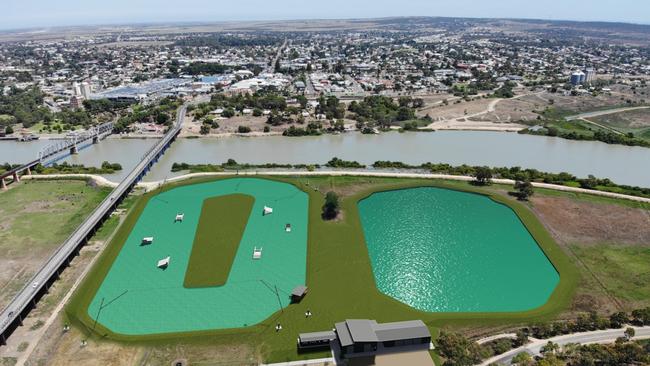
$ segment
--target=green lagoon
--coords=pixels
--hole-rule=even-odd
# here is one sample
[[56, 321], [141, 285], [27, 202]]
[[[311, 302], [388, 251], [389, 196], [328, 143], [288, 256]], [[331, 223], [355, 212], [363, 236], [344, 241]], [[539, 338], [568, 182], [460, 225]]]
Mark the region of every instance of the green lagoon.
[[360, 216], [377, 288], [383, 293], [419, 310], [430, 312], [515, 312], [531, 310], [545, 304], [560, 281], [558, 273], [513, 210], [482, 195], [429, 187], [375, 193], [359, 203]]

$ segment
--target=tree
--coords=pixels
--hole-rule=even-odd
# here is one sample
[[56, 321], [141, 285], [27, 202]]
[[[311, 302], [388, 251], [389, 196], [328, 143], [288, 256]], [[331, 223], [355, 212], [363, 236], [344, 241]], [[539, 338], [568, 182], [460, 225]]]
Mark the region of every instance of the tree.
[[241, 133], [250, 133], [251, 131], [250, 127], [246, 126], [240, 126], [242, 125], [238, 126], [238, 132]]
[[542, 346], [540, 350], [540, 353], [545, 356], [548, 354], [555, 354], [558, 350], [559, 352], [559, 345], [551, 341], [548, 341], [546, 345]]
[[533, 187], [531, 182], [529, 180], [526, 180], [522, 181], [516, 181], [514, 187], [516, 191], [516, 195], [519, 200], [523, 201], [527, 201], [534, 193]]
[[613, 328], [620, 328], [625, 324], [626, 324], [630, 321], [628, 316], [627, 313], [623, 312], [619, 312], [612, 314], [610, 317], [610, 326]]
[[475, 173], [475, 180], [476, 184], [481, 185], [487, 185], [491, 183], [492, 175], [492, 170], [488, 167], [477, 167]]
[[627, 340], [631, 340], [635, 335], [635, 329], [630, 327], [628, 327], [625, 331], [624, 333]]
[[14, 132], [14, 131], [12, 127], [13, 126], [6, 126], [5, 130], [5, 134], [8, 135], [13, 134]]
[[229, 118], [234, 117], [235, 113], [235, 111], [231, 108], [227, 108], [229, 109], [224, 110], [221, 115], [225, 118]]
[[322, 215], [323, 219], [327, 220], [331, 220], [335, 219], [338, 215], [340, 208], [339, 199], [337, 194], [333, 191], [329, 191], [326, 195], [324, 204], [322, 210]]
[[520, 330], [519, 329], [516, 333], [516, 337], [515, 342], [514, 342], [516, 346], [522, 346], [529, 342], [528, 336], [524, 331]]
[[168, 115], [164, 113], [161, 113], [156, 116], [156, 123], [159, 124], [164, 125], [168, 123], [170, 119], [169, 115]]
[[210, 126], [206, 124], [202, 124], [200, 128], [200, 134], [202, 135], [206, 135], [210, 133]]
[[447, 359], [444, 365], [467, 366], [478, 364], [486, 355], [483, 349], [475, 342], [470, 341], [461, 335], [454, 333], [442, 332], [436, 341], [436, 349], [440, 355]]
[[526, 352], [522, 352], [518, 354], [512, 359], [512, 363], [517, 365], [520, 366], [531, 366], [534, 364], [531, 355]]

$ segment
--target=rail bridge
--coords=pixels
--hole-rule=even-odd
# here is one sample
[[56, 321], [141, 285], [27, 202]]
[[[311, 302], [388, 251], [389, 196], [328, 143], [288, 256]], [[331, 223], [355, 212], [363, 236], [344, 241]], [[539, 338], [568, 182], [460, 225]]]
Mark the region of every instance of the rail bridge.
[[0, 174], [0, 187], [7, 190], [7, 180], [10, 179], [14, 182], [19, 182], [21, 173], [31, 175], [31, 169], [35, 166], [42, 163], [47, 159], [68, 150], [70, 154], [77, 154], [79, 145], [88, 141], [92, 141], [92, 143], [96, 143], [112, 133], [114, 126], [113, 122], [108, 122], [78, 133], [69, 134], [65, 139], [56, 141], [56, 142], [43, 148], [39, 151], [37, 159], [3, 173]]
[[137, 165], [129, 174], [100, 204], [86, 219], [66, 240], [43, 265], [32, 278], [18, 293], [11, 302], [0, 314], [0, 345], [6, 344], [7, 339], [36, 305], [39, 300], [47, 293], [50, 287], [86, 243], [101, 226], [113, 211], [150, 169], [176, 138], [180, 131], [186, 111], [186, 104], [178, 109], [175, 123], [158, 143], [151, 148]]

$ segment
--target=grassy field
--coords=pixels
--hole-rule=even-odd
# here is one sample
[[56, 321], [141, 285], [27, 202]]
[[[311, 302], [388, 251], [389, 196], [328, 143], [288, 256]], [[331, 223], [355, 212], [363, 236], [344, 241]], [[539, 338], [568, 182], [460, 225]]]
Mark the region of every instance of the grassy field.
[[[110, 339], [146, 344], [158, 344], [170, 342], [216, 344], [250, 344], [258, 349], [263, 361], [282, 361], [325, 356], [329, 353], [298, 354], [294, 342], [299, 332], [331, 329], [334, 322], [352, 318], [371, 318], [382, 322], [415, 319], [423, 319], [436, 335], [439, 327], [464, 326], [470, 324], [490, 325], [521, 324], [551, 319], [565, 309], [571, 301], [577, 279], [575, 268], [528, 208], [508, 197], [466, 183], [409, 179], [385, 179], [346, 177], [312, 177], [307, 178], [268, 178], [292, 183], [309, 194], [309, 227], [307, 273], [307, 284], [310, 289], [309, 295], [300, 303], [286, 308], [259, 324], [244, 328], [183, 334], [165, 334], [143, 337], [114, 334], [98, 324], [98, 333]], [[508, 205], [516, 212], [560, 274], [562, 280], [546, 305], [530, 311], [517, 313], [429, 313], [418, 311], [381, 293], [376, 289], [357, 209], [357, 202], [376, 191], [404, 188], [418, 186], [435, 186], [491, 195], [494, 200]], [[87, 331], [93, 326], [85, 310], [102, 278], [98, 273], [105, 273], [128, 235], [147, 202], [154, 194], [147, 194], [136, 205], [120, 228], [99, 262], [77, 292], [67, 308], [69, 320]], [[342, 199], [342, 219], [325, 223], [321, 217], [324, 192], [332, 189], [340, 192]], [[213, 179], [195, 179], [181, 184], [197, 183]], [[276, 332], [274, 328], [278, 322], [284, 326], [282, 332]], [[314, 316], [307, 318], [303, 315], [309, 309]], [[164, 187], [168, 190], [180, 184]]]
[[33, 275], [39, 266], [77, 227], [84, 219], [108, 194], [109, 190], [101, 188], [94, 188], [87, 185], [85, 181], [26, 181], [16, 185], [6, 192], [0, 192], [0, 216], [2, 220], [0, 227], [0, 307], [4, 306], [11, 298]]
[[221, 286], [226, 283], [235, 256], [245, 229], [254, 201], [253, 197], [241, 194], [234, 194], [225, 196], [210, 198], [204, 201], [184, 281], [184, 288], [195, 288]]
[[[650, 306], [650, 247], [634, 246], [623, 246], [602, 244], [595, 246], [586, 246], [574, 245], [572, 249], [581, 260], [590, 270], [605, 289], [607, 293], [616, 299], [627, 309], [635, 309]], [[589, 277], [585, 275], [584, 281], [589, 281]]]

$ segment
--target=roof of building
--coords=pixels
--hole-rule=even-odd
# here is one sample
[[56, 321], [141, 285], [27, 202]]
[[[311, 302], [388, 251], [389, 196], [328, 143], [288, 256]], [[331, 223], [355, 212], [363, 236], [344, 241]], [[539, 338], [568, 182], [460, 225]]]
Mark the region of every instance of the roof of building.
[[[307, 291], [307, 287], [303, 285], [298, 285], [300, 286], [296, 286], [292, 291], [291, 296], [295, 296], [300, 297], [304, 295]], [[288, 224], [286, 225], [290, 227], [290, 224]]]
[[420, 320], [416, 320], [410, 321], [379, 324], [375, 324], [375, 332], [379, 341], [398, 340], [430, 337], [431, 335], [425, 324]]
[[323, 332], [304, 333], [300, 333], [299, 338], [300, 342], [311, 342], [318, 341], [331, 340], [336, 339], [336, 334], [332, 331], [321, 331]]
[[398, 322], [379, 324], [373, 320], [346, 320], [335, 325], [336, 332], [342, 347], [351, 345], [357, 342], [381, 342], [432, 337], [429, 330], [421, 320]]
[[348, 329], [346, 322], [335, 323], [335, 328], [337, 336], [342, 347], [345, 347], [353, 344], [352, 336], [351, 335]]

